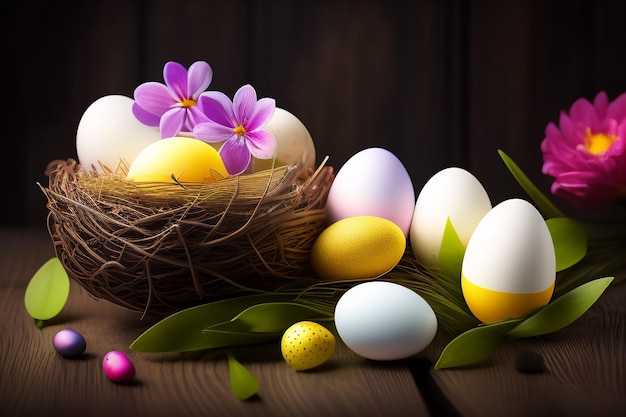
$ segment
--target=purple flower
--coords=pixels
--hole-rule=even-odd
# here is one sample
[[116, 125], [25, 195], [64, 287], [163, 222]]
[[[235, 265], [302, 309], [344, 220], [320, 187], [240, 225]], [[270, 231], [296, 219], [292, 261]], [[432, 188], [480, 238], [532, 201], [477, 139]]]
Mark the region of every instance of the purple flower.
[[582, 98], [574, 102], [568, 114], [561, 112], [558, 128], [554, 123], [549, 123], [545, 130], [545, 137], [541, 144], [544, 162], [542, 172], [555, 178], [551, 188], [551, 192], [568, 200], [578, 207], [597, 208], [606, 206], [612, 202], [626, 196], [626, 154], [625, 150], [626, 130], [626, 92], [610, 103], [605, 92], [599, 92], [592, 103]]
[[137, 87], [134, 92], [134, 98], [133, 113], [139, 121], [149, 126], [159, 126], [162, 138], [177, 136], [182, 131], [191, 132], [195, 125], [206, 120], [206, 118], [197, 105], [199, 96], [207, 89], [212, 79], [212, 70], [208, 63], [201, 61], [197, 61], [190, 66], [188, 71], [180, 64], [176, 62], [167, 62], [164, 67], [163, 73], [165, 84], [154, 82], [147, 82]]
[[274, 156], [276, 145], [276, 140], [273, 134], [261, 128], [273, 117], [275, 109], [275, 100], [270, 98], [263, 98], [257, 101], [257, 95], [255, 89], [250, 85], [244, 85], [235, 94], [232, 102], [225, 94], [216, 91], [204, 93], [199, 100], [199, 106], [209, 120], [196, 124], [192, 132], [196, 138], [213, 143], [224, 142], [219, 151], [226, 168], [230, 175], [236, 175], [242, 173], [248, 166], [252, 156], [259, 159], [268, 159]]

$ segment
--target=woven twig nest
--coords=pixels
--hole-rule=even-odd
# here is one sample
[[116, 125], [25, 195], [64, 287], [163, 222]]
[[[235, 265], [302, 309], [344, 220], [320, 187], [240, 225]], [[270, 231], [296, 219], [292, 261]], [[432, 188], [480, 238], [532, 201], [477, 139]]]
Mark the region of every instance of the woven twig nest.
[[299, 179], [297, 167], [282, 167], [251, 174], [241, 175], [212, 183], [180, 186], [160, 184], [140, 185], [127, 180], [121, 175], [88, 173], [72, 159], [65, 161], [54, 161], [48, 166], [49, 187], [40, 186], [48, 201], [48, 227], [56, 254], [70, 276], [96, 298], [107, 300], [132, 310], [160, 314], [166, 314], [204, 301], [260, 292], [298, 292], [317, 282], [310, 268], [309, 255], [313, 242], [326, 225], [325, 202], [334, 175], [331, 167], [322, 166], [305, 180]]

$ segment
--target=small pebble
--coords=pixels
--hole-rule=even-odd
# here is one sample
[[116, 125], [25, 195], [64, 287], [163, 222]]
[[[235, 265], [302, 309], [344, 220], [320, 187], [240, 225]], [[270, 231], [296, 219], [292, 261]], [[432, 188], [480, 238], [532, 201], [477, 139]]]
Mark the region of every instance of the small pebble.
[[64, 357], [76, 357], [82, 354], [86, 349], [86, 342], [84, 337], [80, 333], [73, 329], [67, 328], [56, 333], [53, 339], [53, 344], [56, 351]]
[[133, 380], [135, 373], [135, 367], [131, 361], [123, 352], [117, 351], [110, 351], [103, 357], [102, 367], [105, 374], [111, 381], [119, 383]]
[[517, 357], [515, 363], [515, 369], [523, 373], [540, 373], [545, 371], [545, 366], [544, 361], [542, 355], [534, 351], [527, 349], [520, 351]]

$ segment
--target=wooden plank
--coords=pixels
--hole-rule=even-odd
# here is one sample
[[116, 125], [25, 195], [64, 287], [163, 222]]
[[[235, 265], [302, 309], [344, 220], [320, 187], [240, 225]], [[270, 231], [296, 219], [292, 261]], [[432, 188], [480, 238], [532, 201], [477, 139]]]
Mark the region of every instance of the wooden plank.
[[[370, 415], [425, 416], [429, 414], [405, 361], [378, 364], [359, 358], [340, 343], [332, 359], [316, 371], [296, 372], [282, 360], [278, 342], [234, 349], [235, 357], [260, 379], [261, 386], [257, 397], [245, 402], [236, 399], [230, 392], [228, 364], [224, 356], [207, 357], [206, 352], [159, 354], [150, 354], [130, 351], [127, 346], [152, 323], [137, 313], [128, 311], [108, 302], [95, 300], [73, 282], [67, 305], [58, 316], [39, 329], [25, 311], [23, 303], [24, 291], [29, 279], [44, 261], [53, 256], [52, 245], [45, 231], [1, 230], [0, 235], [0, 303], [2, 318], [0, 328], [0, 408], [6, 416], [52, 415], [57, 416], [170, 416], [175, 415], [196, 416], [219, 415], [239, 416], [258, 415], [285, 416], [366, 416]], [[123, 350], [134, 362], [137, 373], [135, 381], [128, 385], [118, 385], [107, 380], [100, 367], [103, 355], [112, 350]], [[57, 354], [52, 345], [53, 334], [65, 327], [72, 327], [83, 334], [87, 342], [86, 353], [77, 359], [66, 359]]]
[[[581, 318], [564, 329], [544, 337], [519, 340], [505, 345], [484, 362], [471, 367], [430, 371], [430, 375], [451, 406], [465, 416], [521, 416], [544, 415], [567, 416], [622, 416], [626, 411], [626, 303], [626, 283], [622, 282], [606, 291], [597, 303]], [[529, 352], [540, 354], [545, 370], [537, 373], [520, 372], [516, 368], [516, 361]]]

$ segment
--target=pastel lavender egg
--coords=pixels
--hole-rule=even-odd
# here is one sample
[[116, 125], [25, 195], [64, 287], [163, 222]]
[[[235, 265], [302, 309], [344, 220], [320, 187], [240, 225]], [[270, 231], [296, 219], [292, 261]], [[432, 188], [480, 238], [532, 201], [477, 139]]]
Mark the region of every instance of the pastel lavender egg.
[[103, 370], [106, 376], [113, 382], [127, 382], [132, 380], [135, 375], [135, 367], [131, 361], [123, 352], [117, 351], [110, 351], [104, 356], [102, 364]]
[[75, 357], [81, 355], [86, 349], [86, 342], [84, 337], [80, 333], [73, 329], [67, 328], [56, 333], [53, 339], [53, 344], [56, 351], [64, 357]]

